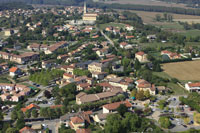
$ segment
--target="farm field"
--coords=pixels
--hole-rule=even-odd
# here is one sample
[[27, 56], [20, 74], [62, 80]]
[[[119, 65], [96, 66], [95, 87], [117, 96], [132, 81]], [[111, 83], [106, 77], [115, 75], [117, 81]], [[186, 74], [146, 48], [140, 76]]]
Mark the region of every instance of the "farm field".
[[186, 6], [185, 4], [181, 4], [171, 3], [173, 4], [165, 2], [164, 2], [153, 0], [108, 0], [105, 2], [104, 3], [112, 4], [112, 3], [127, 4], [131, 4], [142, 5], [146, 5], [159, 6], [174, 7], [180, 7], [189, 9], [188, 8], [190, 7], [186, 7]]
[[[163, 13], [156, 12], [152, 12], [140, 11], [130, 10], [132, 11], [139, 15], [142, 19], [144, 22], [145, 23], [149, 24], [162, 25], [170, 24], [167, 22], [155, 22], [155, 20], [154, 19], [157, 14], [161, 15], [162, 17], [163, 15]], [[172, 13], [174, 21], [190, 22], [192, 21], [196, 22], [200, 22], [200, 16], [188, 15], [176, 14]]]
[[200, 60], [196, 60], [198, 61], [189, 61], [181, 62], [171, 63], [167, 63], [162, 65], [162, 68], [166, 74], [167, 73], [170, 77], [176, 78], [180, 80], [193, 81], [200, 80]]

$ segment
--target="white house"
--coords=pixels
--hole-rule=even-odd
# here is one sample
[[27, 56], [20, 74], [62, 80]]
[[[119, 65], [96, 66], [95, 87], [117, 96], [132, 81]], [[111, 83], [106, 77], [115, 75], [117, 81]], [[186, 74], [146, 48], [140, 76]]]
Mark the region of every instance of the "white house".
[[189, 92], [196, 91], [200, 91], [200, 82], [196, 82], [198, 83], [186, 83], [185, 86], [186, 90], [191, 91]]

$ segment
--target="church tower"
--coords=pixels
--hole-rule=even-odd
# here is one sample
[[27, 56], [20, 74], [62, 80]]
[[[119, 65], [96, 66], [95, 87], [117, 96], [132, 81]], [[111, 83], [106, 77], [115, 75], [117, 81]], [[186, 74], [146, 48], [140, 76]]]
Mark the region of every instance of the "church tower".
[[86, 0], [85, 2], [84, 0], [84, 14], [88, 13], [87, 12]]

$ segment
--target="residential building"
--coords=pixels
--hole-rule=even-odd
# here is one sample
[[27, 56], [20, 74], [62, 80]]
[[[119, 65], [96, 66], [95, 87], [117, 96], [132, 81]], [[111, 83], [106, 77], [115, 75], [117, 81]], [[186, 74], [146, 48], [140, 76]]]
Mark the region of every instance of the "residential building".
[[115, 112], [120, 105], [123, 104], [128, 108], [130, 109], [132, 106], [132, 105], [129, 101], [125, 100], [127, 101], [122, 101], [108, 104], [104, 105], [103, 106], [103, 113], [105, 114]]
[[185, 86], [186, 90], [188, 90], [190, 92], [196, 91], [200, 91], [200, 82], [195, 82], [197, 83], [186, 83]]
[[148, 55], [143, 52], [141, 50], [139, 53], [138, 51], [135, 55], [135, 58], [138, 59], [139, 62], [147, 62], [148, 61], [147, 56]]
[[103, 64], [101, 63], [94, 62], [88, 65], [88, 69], [91, 73], [96, 72], [103, 72], [104, 68]]
[[16, 67], [13, 67], [9, 69], [9, 75], [12, 77], [17, 76], [21, 74], [21, 70], [20, 69]]

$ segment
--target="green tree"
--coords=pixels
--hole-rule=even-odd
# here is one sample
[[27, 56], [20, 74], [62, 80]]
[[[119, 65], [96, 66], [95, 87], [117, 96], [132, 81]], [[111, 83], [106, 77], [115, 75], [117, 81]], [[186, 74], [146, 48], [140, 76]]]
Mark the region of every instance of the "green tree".
[[124, 116], [124, 115], [128, 110], [128, 108], [123, 104], [119, 104], [121, 105], [117, 108], [117, 112], [122, 116]]
[[36, 118], [38, 117], [38, 111], [35, 109], [33, 109], [32, 112], [31, 112], [33, 117]]
[[105, 133], [118, 133], [123, 132], [124, 129], [123, 128], [121, 125], [121, 116], [118, 114], [112, 114], [108, 116], [107, 116], [106, 120], [105, 129]]
[[16, 128], [13, 128], [9, 127], [6, 131], [6, 133], [17, 133], [18, 132]]
[[145, 99], [146, 97], [147, 99], [150, 98], [150, 94], [149, 90], [145, 91], [144, 92]]
[[32, 117], [31, 116], [31, 111], [29, 110], [28, 109], [25, 113], [25, 117], [28, 118]]
[[138, 59], [136, 58], [135, 62], [134, 67], [136, 71], [140, 70], [141, 66], [141, 65]]
[[139, 100], [144, 100], [145, 96], [144, 95], [144, 91], [142, 89], [140, 92], [139, 90], [136, 96], [136, 99]]
[[134, 88], [131, 92], [131, 97], [136, 97], [137, 93], [137, 90], [135, 89]]
[[12, 120], [16, 120], [17, 118], [17, 114], [16, 110], [13, 110], [11, 114], [11, 118]]
[[161, 21], [161, 15], [160, 14], [156, 14], [156, 19], [155, 17], [156, 21]]
[[24, 119], [18, 119], [16, 122], [16, 128], [21, 129], [25, 126], [25, 122]]
[[168, 117], [164, 117], [162, 115], [159, 119], [159, 121], [158, 121], [161, 126], [161, 127], [165, 128], [169, 128], [172, 124]]

